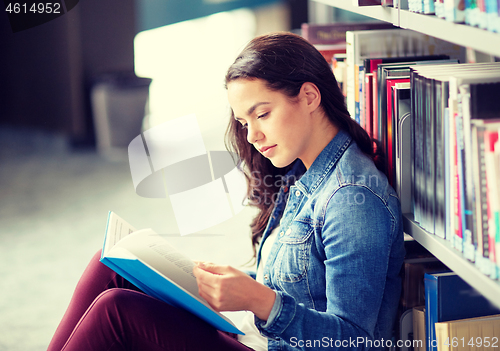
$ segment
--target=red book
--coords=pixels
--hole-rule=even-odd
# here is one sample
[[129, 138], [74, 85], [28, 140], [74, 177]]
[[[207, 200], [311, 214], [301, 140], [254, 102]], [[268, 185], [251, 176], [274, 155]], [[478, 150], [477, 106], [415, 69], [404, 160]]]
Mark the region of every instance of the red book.
[[372, 72], [372, 126], [373, 138], [380, 140], [378, 128], [378, 91], [377, 76], [377, 72], [376, 70]]

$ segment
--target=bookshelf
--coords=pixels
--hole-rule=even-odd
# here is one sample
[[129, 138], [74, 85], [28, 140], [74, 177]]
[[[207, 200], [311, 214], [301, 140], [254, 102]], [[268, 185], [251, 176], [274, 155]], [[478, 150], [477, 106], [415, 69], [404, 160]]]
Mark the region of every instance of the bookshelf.
[[485, 53], [500, 57], [500, 33], [495, 33], [467, 25], [448, 22], [432, 15], [428, 15], [420, 14], [397, 8], [377, 6], [354, 6], [350, 0], [312, 0], [315, 2], [327, 5], [359, 14], [379, 20], [391, 23], [396, 26], [406, 29], [417, 31], [431, 36]]
[[[397, 8], [377, 6], [354, 6], [350, 0], [312, 0], [315, 2], [363, 15], [375, 19], [391, 23], [399, 27], [416, 31], [462, 46], [491, 55], [500, 57], [500, 34], [462, 24], [451, 23], [431, 15], [424, 15]], [[437, 258], [459, 275], [468, 283], [480, 292], [494, 304], [500, 308], [500, 282], [492, 279], [481, 272], [475, 265], [469, 261], [459, 252], [453, 248], [449, 242], [422, 229], [418, 224], [414, 222], [412, 214], [404, 214], [403, 219], [405, 232], [411, 236]]]

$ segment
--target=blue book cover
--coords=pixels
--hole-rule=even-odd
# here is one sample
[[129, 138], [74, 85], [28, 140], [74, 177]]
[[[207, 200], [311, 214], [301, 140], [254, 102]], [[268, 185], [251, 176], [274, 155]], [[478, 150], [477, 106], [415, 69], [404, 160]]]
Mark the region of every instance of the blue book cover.
[[425, 274], [424, 278], [425, 294], [425, 315], [426, 323], [427, 351], [437, 351], [438, 344], [443, 342], [436, 339], [435, 323], [461, 319], [478, 317], [500, 313], [500, 309], [491, 304], [487, 299], [454, 272], [446, 272], [444, 273]]
[[190, 312], [209, 323], [219, 330], [239, 334], [243, 334], [227, 317], [212, 309], [208, 303], [198, 295], [197, 281], [192, 272], [194, 262], [175, 249], [163, 238], [150, 229], [146, 229], [138, 231], [114, 213], [109, 212], [104, 243], [100, 261], [136, 286], [148, 295]]

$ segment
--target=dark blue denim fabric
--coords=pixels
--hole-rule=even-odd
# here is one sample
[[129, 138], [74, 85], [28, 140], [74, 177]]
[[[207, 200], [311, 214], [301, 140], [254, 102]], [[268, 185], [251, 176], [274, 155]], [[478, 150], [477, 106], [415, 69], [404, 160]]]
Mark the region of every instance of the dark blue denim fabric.
[[[307, 171], [299, 160], [283, 182], [270, 220], [262, 238], [262, 243], [276, 226], [280, 226], [279, 233], [264, 267], [264, 283], [278, 293], [272, 313], [267, 321], [256, 319], [256, 324], [262, 334], [269, 338], [269, 350], [324, 349], [380, 349], [388, 345], [394, 324], [401, 286], [399, 273], [405, 253], [400, 205], [396, 193], [388, 183], [386, 176], [377, 170], [371, 159], [363, 154], [347, 132], [340, 131], [325, 148]], [[260, 251], [257, 258], [260, 263]]]

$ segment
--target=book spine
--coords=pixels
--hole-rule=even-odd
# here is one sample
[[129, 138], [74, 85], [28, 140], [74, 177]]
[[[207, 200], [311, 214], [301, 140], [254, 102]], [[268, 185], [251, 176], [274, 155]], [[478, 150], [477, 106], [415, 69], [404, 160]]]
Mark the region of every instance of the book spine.
[[446, 0], [444, 1], [445, 11], [445, 19], [448, 21], [458, 23], [464, 23], [465, 21], [465, 11], [463, 3], [464, 0]]
[[435, 188], [436, 184], [435, 171], [436, 167], [435, 162], [435, 142], [436, 138], [435, 129], [435, 107], [434, 94], [432, 88], [432, 81], [427, 78], [425, 85], [425, 100], [424, 105], [425, 110], [424, 121], [425, 125], [424, 128], [425, 132], [424, 153], [425, 197], [425, 214], [426, 212], [425, 229], [430, 233], [435, 234]]
[[366, 79], [365, 81], [366, 70], [364, 70], [363, 73], [362, 77], [360, 77], [360, 110], [361, 108], [360, 115], [360, 124], [362, 128], [366, 131], [366, 110], [365, 106], [366, 102], [366, 96], [365, 98], [366, 92]]
[[486, 4], [486, 0], [477, 0], [478, 14], [477, 25], [482, 29], [487, 29], [487, 21]]
[[368, 72], [365, 76], [365, 114], [365, 129], [370, 137], [373, 138], [373, 103], [372, 84], [373, 74]]
[[377, 81], [378, 79], [378, 75], [377, 70], [373, 71], [372, 72], [372, 98], [373, 96], [372, 103], [372, 123], [373, 137], [379, 140], [380, 140], [378, 110], [378, 85]]
[[355, 113], [355, 98], [354, 100], [355, 88], [354, 72], [356, 61], [356, 56], [359, 56], [357, 47], [356, 32], [350, 31], [346, 31], [346, 69], [347, 73], [346, 80], [346, 91], [347, 95], [346, 97], [347, 107], [350, 114], [354, 119]]
[[437, 351], [435, 324], [438, 320], [438, 314], [437, 310], [438, 306], [438, 290], [438, 281], [436, 277], [430, 274], [426, 273], [424, 277], [425, 297], [425, 317], [426, 321], [427, 351]]
[[393, 27], [393, 25], [389, 23], [341, 23], [317, 24], [303, 23], [301, 26], [301, 35], [312, 44], [325, 44], [329, 45], [334, 44], [346, 43], [346, 31], [388, 29]]
[[412, 139], [413, 162], [412, 179], [414, 218], [417, 223], [421, 223], [421, 195], [420, 188], [422, 148], [421, 149], [420, 120], [418, 112], [418, 99], [420, 95], [416, 93], [419, 89], [419, 83], [420, 77], [413, 72], [410, 77], [411, 83], [411, 105], [410, 107], [413, 118]]
[[444, 155], [444, 169], [445, 191], [445, 239], [452, 243], [453, 223], [454, 218], [453, 193], [452, 187], [453, 181], [452, 172], [451, 137], [454, 130], [450, 122], [450, 113], [449, 108], [445, 108], [444, 113], [444, 133], [443, 137]]
[[360, 87], [360, 83], [359, 79], [361, 68], [360, 64], [355, 64], [354, 73], [354, 91], [355, 111], [354, 118], [359, 125], [360, 123], [360, 93], [359, 95]]
[[445, 201], [446, 197], [445, 174], [445, 162], [444, 158], [445, 154], [444, 141], [444, 103], [447, 99], [443, 92], [448, 87], [443, 87], [443, 83], [440, 81], [434, 81], [434, 85], [433, 90], [435, 98], [434, 97], [435, 111], [435, 172], [435, 229], [434, 231], [436, 235], [442, 238], [446, 238], [445, 223]]
[[450, 342], [450, 335], [449, 324], [447, 323], [437, 323], [435, 324], [436, 336], [436, 340], [438, 340], [437, 350], [440, 351], [452, 351], [452, 348], [453, 342]]
[[476, 260], [476, 265], [485, 275], [490, 275], [489, 256], [488, 224], [487, 209], [486, 176], [484, 146], [485, 148], [484, 138], [485, 128], [472, 123], [472, 151], [473, 157], [472, 162], [473, 168], [473, 176], [475, 195], [476, 200], [480, 202], [476, 206], [476, 219], [477, 237]]
[[464, 158], [462, 159], [464, 170], [464, 212], [465, 216], [464, 221], [465, 227], [463, 232], [464, 242], [464, 256], [469, 260], [475, 262], [475, 252], [477, 244], [476, 210], [474, 183], [472, 172], [473, 168], [472, 161], [471, 121], [470, 87], [467, 85], [461, 85], [459, 88], [459, 110], [462, 115], [463, 131], [463, 144]]
[[487, 30], [494, 32], [497, 31], [496, 24], [496, 22], [498, 18], [498, 5], [497, 0], [485, 0], [486, 12], [486, 26]]
[[462, 215], [462, 205], [461, 196], [462, 192], [461, 183], [461, 171], [460, 167], [461, 146], [462, 139], [461, 118], [458, 113], [458, 93], [457, 80], [452, 76], [449, 81], [449, 99], [450, 121], [453, 131], [450, 140], [452, 151], [451, 157], [452, 163], [452, 171], [453, 183], [452, 183], [454, 214], [453, 229], [453, 239], [452, 243], [454, 248], [460, 252], [464, 251], [463, 250]]
[[497, 165], [499, 162], [495, 158], [495, 145], [498, 141], [498, 131], [491, 131], [487, 130], [485, 133], [485, 139], [486, 143], [485, 148], [485, 155], [487, 198], [488, 235], [489, 254], [489, 258], [493, 265], [491, 275], [498, 279], [497, 266], [498, 257], [497, 256], [499, 253], [495, 247], [497, 234], [500, 229], [497, 222], [500, 206], [499, 180], [500, 176]]
[[460, 252], [464, 252], [465, 230], [465, 213], [465, 205], [464, 207], [465, 197], [464, 193], [465, 183], [464, 179], [465, 171], [465, 164], [464, 160], [465, 156], [464, 148], [463, 135], [463, 123], [461, 114], [458, 113], [456, 117], [457, 161], [457, 194], [458, 202], [457, 200], [458, 210], [458, 223], [459, 229], [457, 232], [457, 238], [454, 245]]
[[496, 178], [496, 192], [492, 193], [492, 196], [496, 196], [496, 208], [494, 211], [493, 215], [495, 226], [495, 253], [497, 272], [500, 267], [500, 129], [497, 132], [496, 140], [493, 147], [494, 151], [494, 161]]

